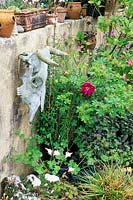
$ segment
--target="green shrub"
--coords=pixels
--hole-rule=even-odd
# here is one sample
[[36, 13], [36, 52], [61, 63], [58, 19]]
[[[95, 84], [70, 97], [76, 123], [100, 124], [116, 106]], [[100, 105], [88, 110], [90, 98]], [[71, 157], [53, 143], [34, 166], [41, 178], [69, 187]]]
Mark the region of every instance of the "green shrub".
[[[116, 71], [114, 69], [111, 62], [105, 57], [101, 58], [99, 57], [90, 63], [88, 63], [86, 54], [82, 57], [80, 57], [77, 51], [73, 51], [66, 59], [62, 60], [60, 64], [61, 68], [55, 69], [50, 73], [52, 74], [47, 83], [47, 95], [45, 105], [45, 112], [39, 114], [36, 124], [36, 131], [42, 137], [44, 142], [43, 145], [52, 149], [60, 150], [60, 148], [76, 152], [73, 152], [73, 158], [77, 163], [84, 157], [89, 165], [99, 160], [106, 162], [110, 160], [113, 160], [122, 164], [128, 165], [132, 163], [132, 157], [131, 159], [132, 151], [131, 139], [132, 133], [132, 115], [131, 111], [132, 99], [132, 94], [131, 85], [124, 81], [122, 76]], [[84, 96], [81, 91], [81, 86], [86, 80], [93, 84], [96, 88], [93, 94], [89, 96]], [[72, 149], [76, 146], [76, 150]]]
[[77, 187], [72, 184], [68, 182], [62, 181], [54, 183], [50, 183], [45, 186], [42, 186], [42, 188], [40, 188], [41, 193], [40, 198], [43, 200], [47, 200], [45, 199], [52, 200], [70, 200], [74, 199], [76, 200], [80, 199], [78, 198], [79, 196]]

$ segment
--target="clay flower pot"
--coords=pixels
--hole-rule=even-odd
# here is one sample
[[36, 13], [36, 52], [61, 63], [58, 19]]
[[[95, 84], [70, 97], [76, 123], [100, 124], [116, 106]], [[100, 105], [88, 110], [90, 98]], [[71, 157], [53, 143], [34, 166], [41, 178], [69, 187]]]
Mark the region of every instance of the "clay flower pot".
[[43, 9], [41, 10], [42, 9], [33, 11], [27, 10], [23, 10], [22, 12], [16, 13], [15, 12], [15, 17], [17, 25], [19, 25], [23, 26], [24, 30], [24, 31], [28, 31], [38, 28], [44, 27], [46, 24], [46, 13]]
[[63, 23], [65, 19], [67, 11], [67, 8], [59, 7], [58, 6], [56, 10], [57, 14], [57, 20], [59, 23]]
[[0, 9], [0, 37], [10, 37], [12, 33], [14, 26], [15, 23], [14, 10]]
[[21, 11], [23, 12], [15, 13], [15, 17], [17, 25], [19, 25], [23, 26], [25, 32], [26, 31], [32, 30], [32, 20], [33, 12], [26, 10]]
[[33, 14], [32, 19], [32, 29], [35, 29], [43, 27], [46, 25], [46, 11], [45, 13], [44, 9], [40, 9], [38, 10]]
[[67, 11], [68, 11], [68, 15], [69, 19], [79, 19], [81, 14], [81, 8], [82, 10], [81, 3], [82, 2], [68, 2]]

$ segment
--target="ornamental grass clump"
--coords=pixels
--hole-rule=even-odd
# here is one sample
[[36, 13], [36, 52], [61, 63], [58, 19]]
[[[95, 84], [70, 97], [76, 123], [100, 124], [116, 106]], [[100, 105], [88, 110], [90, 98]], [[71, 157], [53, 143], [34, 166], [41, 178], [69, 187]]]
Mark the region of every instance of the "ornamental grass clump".
[[126, 169], [121, 167], [114, 164], [110, 165], [103, 165], [103, 167], [101, 170], [97, 171], [95, 171], [93, 175], [90, 175], [89, 172], [86, 171], [83, 176], [79, 178], [81, 182], [80, 181], [79, 188], [81, 196], [81, 199], [88, 200], [132, 200], [133, 198], [133, 178], [132, 174], [126, 171]]

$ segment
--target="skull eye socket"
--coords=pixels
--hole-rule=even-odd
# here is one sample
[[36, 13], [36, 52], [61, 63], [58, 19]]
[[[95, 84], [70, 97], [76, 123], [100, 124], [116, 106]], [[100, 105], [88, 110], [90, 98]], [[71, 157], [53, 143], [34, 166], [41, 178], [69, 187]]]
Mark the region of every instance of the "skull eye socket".
[[41, 87], [43, 83], [43, 80], [39, 77], [35, 77], [37, 78], [33, 78], [32, 81], [32, 86], [35, 88]]
[[23, 53], [19, 55], [27, 56], [30, 54], [26, 52]]
[[24, 66], [27, 68], [29, 68], [30, 63], [27, 61], [23, 61]]

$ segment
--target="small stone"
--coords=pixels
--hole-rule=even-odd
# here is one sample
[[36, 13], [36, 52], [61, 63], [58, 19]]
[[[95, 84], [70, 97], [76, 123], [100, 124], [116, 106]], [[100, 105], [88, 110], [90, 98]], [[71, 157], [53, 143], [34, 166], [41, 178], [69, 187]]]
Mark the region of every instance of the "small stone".
[[18, 34], [19, 33], [23, 33], [24, 31], [24, 30], [23, 26], [19, 25], [17, 25]]

